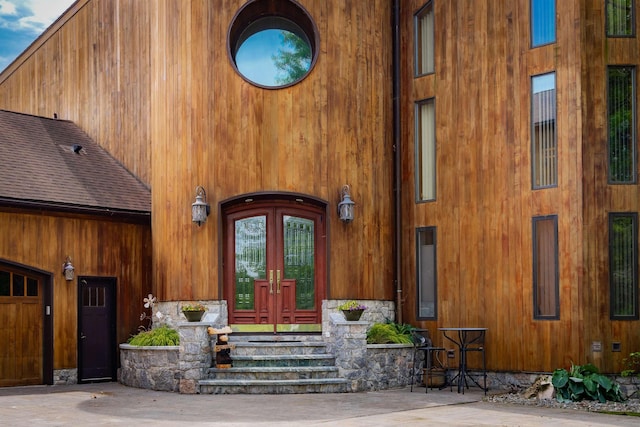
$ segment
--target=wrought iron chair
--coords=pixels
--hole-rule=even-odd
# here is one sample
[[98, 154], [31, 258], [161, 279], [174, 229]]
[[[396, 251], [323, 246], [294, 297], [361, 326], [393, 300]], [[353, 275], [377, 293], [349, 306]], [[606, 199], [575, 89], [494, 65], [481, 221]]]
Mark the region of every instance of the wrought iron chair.
[[[414, 384], [418, 378], [417, 385], [424, 381], [425, 389], [426, 394], [429, 388], [434, 388], [434, 377], [442, 377], [442, 386], [446, 386], [448, 371], [446, 353], [446, 348], [434, 346], [430, 337], [429, 330], [425, 329], [413, 329], [411, 333], [414, 344], [413, 354], [413, 358], [411, 366], [411, 385], [410, 390], [412, 393]], [[423, 357], [419, 359], [418, 356], [422, 351]]]

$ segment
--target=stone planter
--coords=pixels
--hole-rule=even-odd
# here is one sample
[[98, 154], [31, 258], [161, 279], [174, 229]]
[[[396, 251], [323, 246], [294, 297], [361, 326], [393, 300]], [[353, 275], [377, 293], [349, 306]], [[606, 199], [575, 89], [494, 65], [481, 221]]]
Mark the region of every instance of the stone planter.
[[201, 321], [202, 318], [205, 312], [206, 311], [183, 311], [183, 313], [189, 322], [197, 322]]
[[132, 346], [128, 344], [120, 344], [120, 349], [121, 367], [119, 371], [119, 382], [127, 386], [162, 391], [170, 391], [174, 392], [179, 390], [179, 373], [178, 369], [179, 353], [179, 346]]
[[364, 311], [365, 310], [342, 310], [344, 316], [347, 321], [358, 321], [362, 315]]

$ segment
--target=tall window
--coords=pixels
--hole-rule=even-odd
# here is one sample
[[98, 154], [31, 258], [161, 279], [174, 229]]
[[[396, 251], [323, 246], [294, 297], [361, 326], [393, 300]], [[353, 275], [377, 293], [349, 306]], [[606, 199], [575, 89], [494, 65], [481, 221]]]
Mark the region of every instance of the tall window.
[[435, 72], [434, 71], [434, 18], [433, 3], [430, 1], [417, 12], [414, 18], [415, 32], [415, 75], [418, 76]]
[[436, 248], [436, 231], [435, 227], [418, 228], [416, 237], [417, 245], [417, 269], [418, 285], [417, 283], [418, 318], [429, 319], [437, 319], [437, 301]]
[[418, 201], [435, 200], [436, 186], [436, 164], [435, 157], [436, 153], [435, 134], [435, 103], [433, 98], [416, 104], [416, 177], [417, 181], [416, 186]]
[[610, 319], [638, 319], [638, 281], [637, 266], [638, 262], [637, 251], [637, 223], [638, 217], [637, 213], [609, 213], [609, 238], [610, 304]]
[[606, 35], [609, 37], [629, 37], [634, 35], [635, 31], [634, 0], [606, 0]]
[[533, 217], [533, 277], [534, 319], [559, 319], [559, 285], [558, 262], [558, 245], [557, 216], [538, 217]]
[[558, 164], [557, 155], [556, 120], [556, 105], [555, 72], [532, 77], [532, 104], [531, 108], [532, 120], [532, 181], [534, 189], [557, 186], [557, 168]]
[[608, 128], [608, 177], [610, 183], [634, 183], [636, 179], [635, 105], [634, 101], [635, 87], [635, 68], [630, 66], [610, 66], [608, 70], [608, 108], [607, 112]]
[[531, 42], [532, 48], [546, 44], [554, 43], [556, 40], [556, 7], [555, 0], [531, 0], [530, 7]]

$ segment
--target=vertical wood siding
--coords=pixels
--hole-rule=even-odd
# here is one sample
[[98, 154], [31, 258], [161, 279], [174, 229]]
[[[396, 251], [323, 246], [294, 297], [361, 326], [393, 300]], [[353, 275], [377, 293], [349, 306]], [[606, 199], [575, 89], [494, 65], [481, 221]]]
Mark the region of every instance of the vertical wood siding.
[[[125, 342], [136, 330], [141, 323], [139, 317], [143, 310], [143, 299], [151, 290], [151, 275], [150, 228], [146, 225], [126, 224], [80, 217], [74, 218], [17, 212], [0, 212], [0, 258], [52, 273], [54, 342], [53, 369], [75, 368], [77, 364], [77, 276], [104, 276], [117, 278], [117, 343]], [[76, 278], [73, 282], [67, 282], [62, 273], [62, 266], [68, 254], [75, 268]]]

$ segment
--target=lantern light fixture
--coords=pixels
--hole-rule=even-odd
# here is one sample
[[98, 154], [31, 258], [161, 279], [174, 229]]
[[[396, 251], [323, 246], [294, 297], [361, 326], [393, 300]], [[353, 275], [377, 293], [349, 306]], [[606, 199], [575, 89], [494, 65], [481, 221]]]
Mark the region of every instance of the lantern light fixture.
[[355, 204], [352, 200], [350, 194], [350, 189], [349, 185], [344, 185], [341, 190], [341, 200], [338, 204], [338, 213], [340, 220], [346, 223], [353, 221], [354, 217], [354, 208]]
[[72, 264], [71, 261], [71, 257], [67, 256], [65, 261], [63, 264], [63, 271], [62, 271], [65, 277], [66, 281], [73, 281], [74, 279], [75, 273], [75, 269]]
[[210, 213], [210, 207], [206, 200], [206, 194], [205, 189], [201, 186], [197, 186], [195, 192], [196, 190], [196, 197], [195, 201], [192, 205], [192, 222], [196, 223], [199, 226], [207, 221], [207, 217]]

